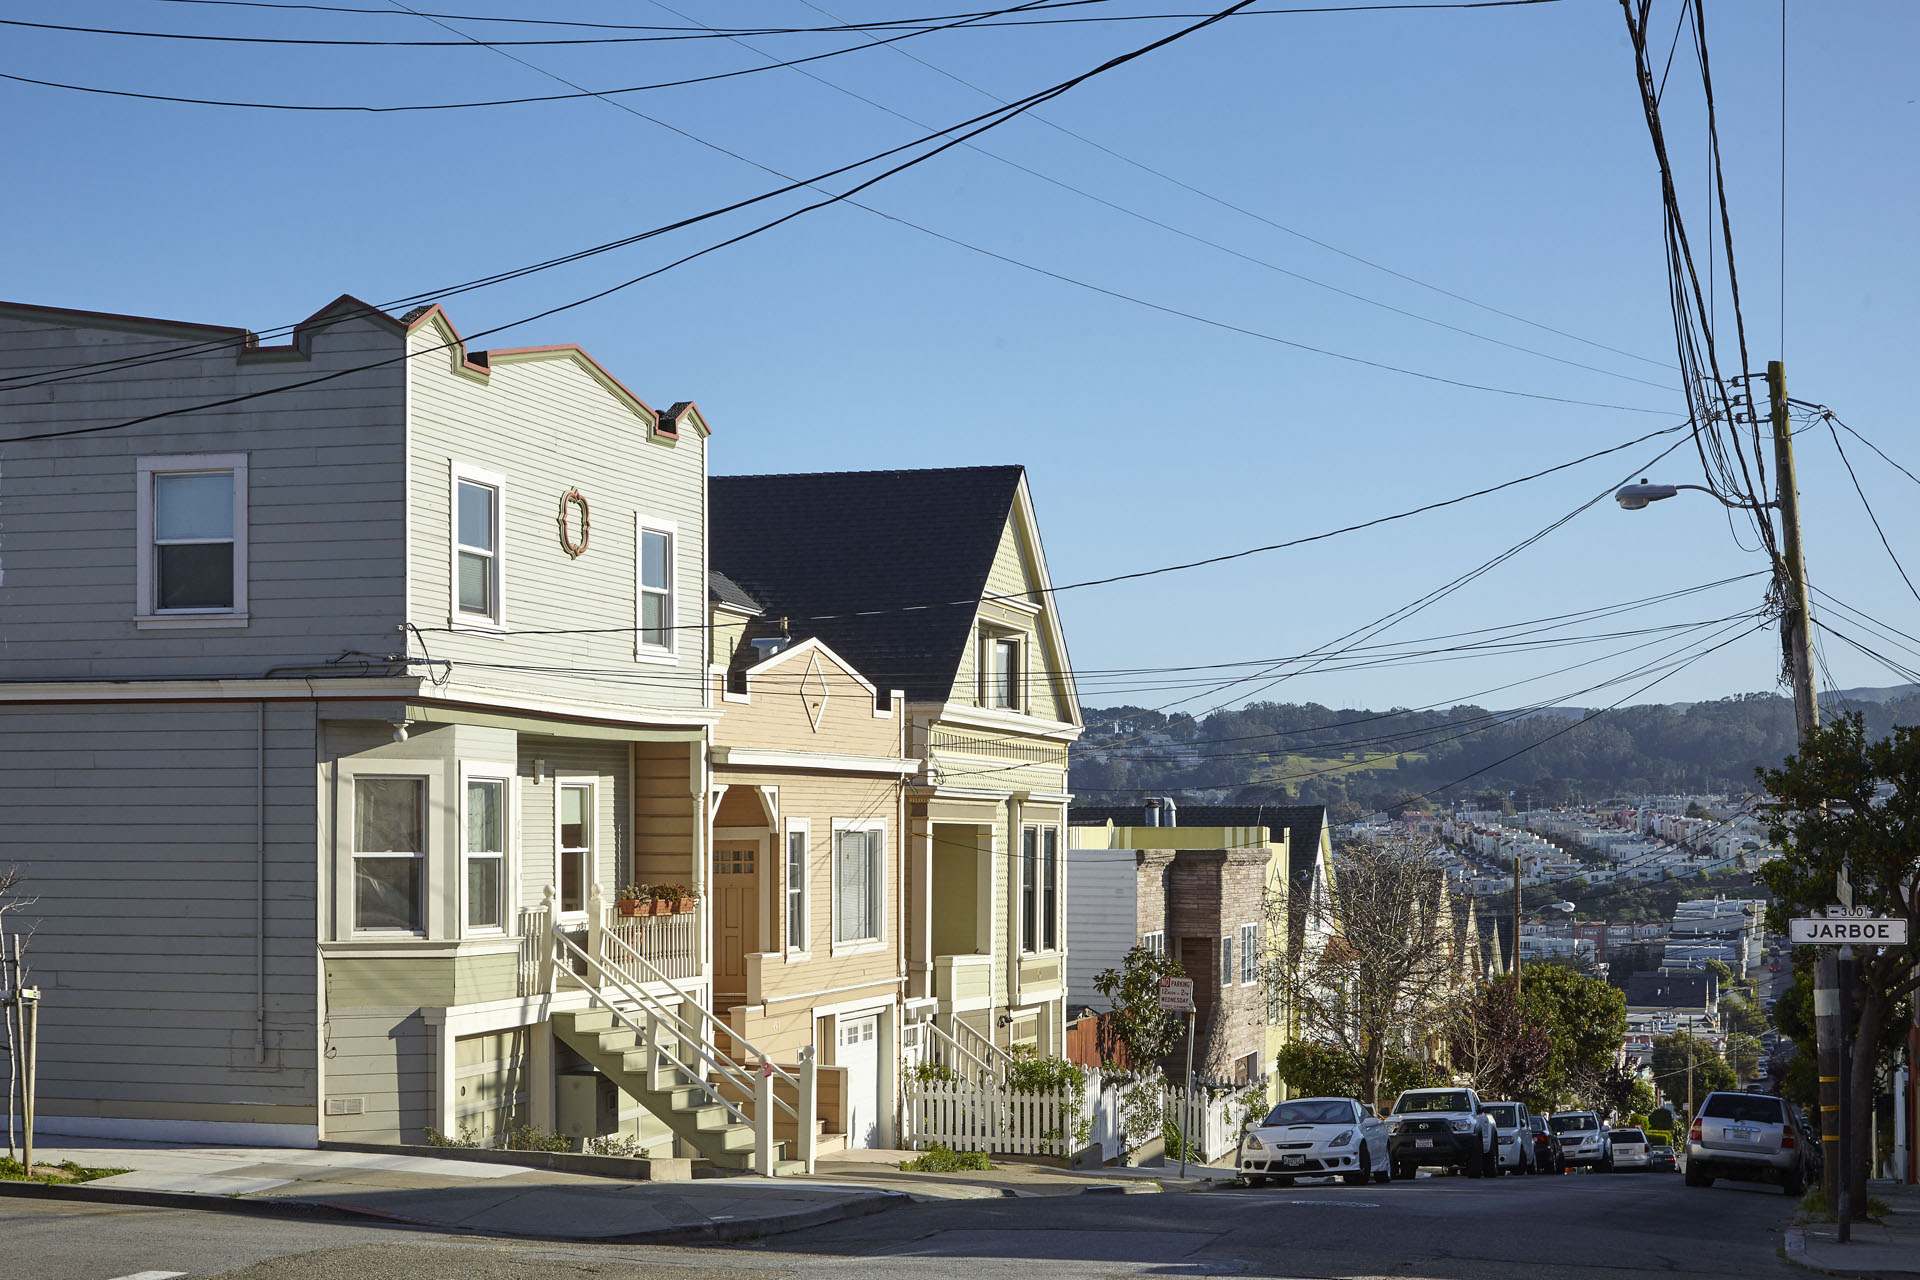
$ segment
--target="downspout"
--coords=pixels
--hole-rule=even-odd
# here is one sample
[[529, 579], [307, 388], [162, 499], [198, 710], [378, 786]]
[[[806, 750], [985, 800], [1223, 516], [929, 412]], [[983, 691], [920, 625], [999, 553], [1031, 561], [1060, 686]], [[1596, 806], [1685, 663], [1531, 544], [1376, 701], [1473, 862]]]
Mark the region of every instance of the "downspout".
[[255, 1066], [265, 1066], [267, 1056], [265, 966], [266, 831], [265, 826], [266, 796], [266, 702], [263, 698], [257, 705], [256, 750], [255, 969], [256, 1007]]

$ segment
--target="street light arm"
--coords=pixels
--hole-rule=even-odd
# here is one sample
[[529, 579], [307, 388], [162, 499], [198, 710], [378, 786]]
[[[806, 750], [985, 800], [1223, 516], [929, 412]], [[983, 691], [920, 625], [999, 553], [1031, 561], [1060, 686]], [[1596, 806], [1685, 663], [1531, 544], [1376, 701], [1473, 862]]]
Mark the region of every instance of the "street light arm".
[[1651, 503], [1675, 496], [1681, 490], [1691, 490], [1707, 493], [1728, 508], [1744, 510], [1763, 510], [1778, 507], [1778, 503], [1768, 502], [1750, 503], [1731, 500], [1710, 487], [1690, 484], [1655, 484], [1643, 478], [1638, 484], [1627, 485], [1618, 490], [1614, 496], [1620, 507], [1629, 510], [1640, 510]]

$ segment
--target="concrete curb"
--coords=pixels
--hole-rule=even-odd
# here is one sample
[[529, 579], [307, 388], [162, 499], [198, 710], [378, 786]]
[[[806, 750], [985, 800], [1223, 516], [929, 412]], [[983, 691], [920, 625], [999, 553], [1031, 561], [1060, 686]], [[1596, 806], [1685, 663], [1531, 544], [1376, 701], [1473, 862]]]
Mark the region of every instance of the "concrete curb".
[[866, 1190], [847, 1200], [795, 1212], [614, 1235], [581, 1236], [477, 1227], [400, 1214], [369, 1207], [323, 1200], [286, 1197], [253, 1198], [118, 1188], [89, 1188], [84, 1184], [47, 1184], [0, 1181], [0, 1196], [227, 1213], [267, 1217], [318, 1219], [343, 1222], [370, 1222], [457, 1234], [575, 1243], [656, 1244], [727, 1242], [781, 1234], [882, 1212], [912, 1202], [908, 1194], [882, 1189]]

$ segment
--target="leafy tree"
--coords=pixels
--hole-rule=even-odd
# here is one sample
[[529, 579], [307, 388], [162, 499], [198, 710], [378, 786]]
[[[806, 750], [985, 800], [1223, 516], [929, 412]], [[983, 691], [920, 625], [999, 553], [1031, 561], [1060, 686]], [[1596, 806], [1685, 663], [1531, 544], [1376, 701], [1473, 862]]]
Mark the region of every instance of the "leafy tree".
[[1762, 1045], [1757, 1037], [1743, 1033], [1733, 1033], [1728, 1036], [1723, 1055], [1738, 1079], [1747, 1080], [1757, 1072], [1762, 1058]]
[[1359, 1092], [1360, 1068], [1351, 1056], [1332, 1046], [1300, 1042], [1285, 1045], [1276, 1055], [1275, 1075], [1287, 1088], [1291, 1096], [1302, 1097], [1332, 1096], [1356, 1096]]
[[[1817, 914], [1833, 901], [1837, 874], [1844, 860], [1852, 883], [1854, 907], [1879, 915], [1905, 917], [1912, 942], [1898, 948], [1862, 949], [1855, 964], [1852, 997], [1855, 1024], [1847, 1030], [1853, 1045], [1851, 1078], [1846, 1085], [1854, 1098], [1869, 1099], [1882, 1062], [1882, 1035], [1920, 985], [1920, 891], [1915, 884], [1915, 867], [1920, 864], [1920, 732], [1901, 726], [1884, 738], [1869, 741], [1861, 715], [1853, 713], [1814, 729], [1781, 768], [1758, 770], [1761, 782], [1784, 808], [1770, 835], [1786, 852], [1759, 872], [1775, 897], [1769, 912], [1769, 926], [1784, 933], [1788, 918]], [[1847, 1174], [1852, 1204], [1865, 1205], [1870, 1106], [1853, 1108], [1850, 1149], [1857, 1157]]]
[[1688, 1069], [1690, 1051], [1692, 1064], [1693, 1096], [1696, 1103], [1710, 1091], [1738, 1089], [1738, 1083], [1732, 1069], [1710, 1043], [1679, 1032], [1654, 1038], [1652, 1064], [1655, 1083], [1668, 1099], [1676, 1111], [1683, 1109], [1688, 1096]]
[[1144, 1070], [1154, 1067], [1171, 1052], [1181, 1033], [1180, 1022], [1159, 1008], [1160, 978], [1185, 976], [1182, 966], [1169, 954], [1159, 954], [1137, 945], [1128, 951], [1119, 970], [1107, 969], [1095, 976], [1093, 986], [1111, 1003], [1111, 1011], [1098, 1022], [1098, 1047], [1103, 1059]]
[[1530, 1020], [1527, 1009], [1508, 982], [1475, 985], [1457, 1005], [1447, 1025], [1447, 1042], [1453, 1067], [1486, 1099], [1522, 1099], [1533, 1105], [1544, 1103], [1539, 1088], [1553, 1050], [1547, 1030]]
[[1531, 964], [1522, 969], [1522, 999], [1530, 1019], [1548, 1034], [1552, 1050], [1541, 1078], [1542, 1095], [1556, 1103], [1566, 1098], [1583, 1096], [1593, 1102], [1591, 1091], [1602, 1086], [1627, 1029], [1625, 994], [1604, 982], [1559, 965]]

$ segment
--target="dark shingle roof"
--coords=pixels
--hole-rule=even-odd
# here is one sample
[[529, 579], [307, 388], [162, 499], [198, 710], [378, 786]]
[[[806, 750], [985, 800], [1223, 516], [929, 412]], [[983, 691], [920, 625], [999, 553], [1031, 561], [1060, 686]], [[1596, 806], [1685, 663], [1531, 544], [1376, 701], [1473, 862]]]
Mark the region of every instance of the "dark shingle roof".
[[1625, 1001], [1629, 1006], [1652, 1008], [1668, 1006], [1680, 1008], [1708, 1008], [1715, 996], [1713, 975], [1706, 973], [1689, 973], [1667, 974], [1640, 972], [1629, 975]]
[[[1295, 883], [1308, 883], [1316, 867], [1322, 829], [1326, 819], [1326, 806], [1317, 804], [1289, 805], [1224, 805], [1178, 804], [1176, 816], [1178, 826], [1230, 827], [1266, 827], [1276, 841], [1284, 836], [1289, 842], [1289, 876]], [[1110, 819], [1118, 826], [1149, 826], [1147, 804], [1073, 806], [1069, 810], [1069, 825], [1100, 825]]]
[[770, 617], [785, 617], [795, 639], [818, 637], [881, 688], [902, 688], [911, 699], [948, 697], [1024, 470], [1019, 465], [918, 470], [711, 477], [710, 561]]
[[710, 569], [708, 575], [709, 600], [715, 602], [759, 613], [762, 606], [747, 592], [723, 573]]

